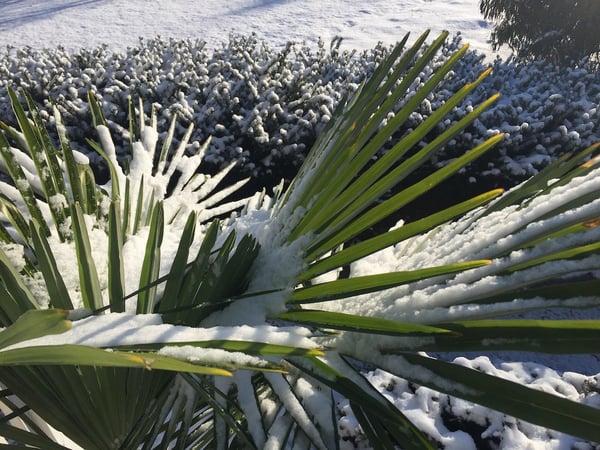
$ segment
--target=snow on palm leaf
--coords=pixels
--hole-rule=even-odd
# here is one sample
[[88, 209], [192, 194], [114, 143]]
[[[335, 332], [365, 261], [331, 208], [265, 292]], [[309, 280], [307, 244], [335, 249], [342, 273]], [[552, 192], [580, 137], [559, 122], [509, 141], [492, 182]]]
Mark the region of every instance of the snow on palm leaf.
[[[57, 117], [62, 151], [54, 150], [39, 122], [32, 126], [12, 95], [21, 131], [6, 127], [1, 145], [6, 167], [17, 188], [2, 185], [5, 222], [0, 267], [7, 300], [1, 304], [3, 324], [23, 327], [35, 314], [14, 323], [26, 310], [50, 305], [67, 309], [85, 307], [95, 316], [75, 321], [67, 332], [8, 344], [0, 353], [0, 364], [27, 366], [0, 370], [0, 379], [45, 419], [87, 449], [108, 443], [83, 437], [69, 420], [53, 420], [47, 404], [27, 395], [17, 380], [40, 379], [27, 364], [99, 365], [79, 377], [82, 386], [108, 375], [100, 366], [156, 367], [178, 373], [157, 381], [152, 375], [142, 421], [114, 435], [111, 446], [168, 445], [208, 448], [283, 448], [287, 446], [338, 448], [334, 395], [346, 396], [367, 438], [378, 447], [431, 448], [439, 438], [431, 428], [419, 430], [401, 411], [391, 405], [367, 382], [356, 361], [378, 366], [402, 378], [586, 440], [599, 440], [596, 409], [451, 363], [423, 356], [420, 351], [473, 351], [527, 349], [540, 352], [577, 353], [592, 352], [600, 327], [598, 321], [538, 321], [505, 319], [506, 314], [552, 307], [581, 308], [597, 306], [598, 232], [598, 184], [592, 147], [575, 156], [566, 156], [529, 181], [507, 193], [495, 190], [358, 243], [355, 238], [492, 148], [503, 136], [494, 136], [422, 180], [400, 190], [397, 185], [472, 122], [498, 98], [494, 95], [430, 142], [420, 145], [436, 124], [476, 88], [488, 72], [467, 85], [385, 154], [378, 154], [382, 146], [452, 68], [467, 48], [459, 51], [424, 81], [419, 78], [447, 35], [424, 47], [425, 35], [403, 54], [404, 40], [350, 99], [342, 101], [291, 185], [270, 198], [261, 193], [238, 203], [225, 200], [241, 183], [212, 194], [222, 176], [209, 178], [197, 173], [202, 154], [186, 155], [184, 143], [171, 153], [172, 126], [159, 153], [154, 117], [145, 126], [140, 107], [139, 130], [132, 128], [132, 158], [127, 172], [120, 166], [97, 102], [89, 98], [101, 144], [90, 143], [109, 164], [110, 182], [97, 188], [88, 165], [71, 149]], [[117, 373], [96, 393], [99, 400], [119, 390], [124, 378]], [[111, 348], [111, 356], [100, 358], [92, 347]], [[343, 266], [350, 266], [350, 278], [337, 278]], [[389, 112], [403, 99], [405, 106], [390, 117]], [[101, 410], [90, 409], [89, 423]], [[236, 211], [223, 221], [211, 219]], [[39, 386], [39, 398], [50, 392]], [[69, 371], [70, 384], [78, 375]]]
[[[206, 223], [247, 203], [247, 199], [230, 202], [222, 201], [243, 186], [247, 179], [221, 190], [214, 190], [231, 169], [231, 165], [213, 177], [196, 173], [202, 159], [204, 146], [195, 154], [189, 156], [185, 154], [189, 132], [175, 150], [168, 148], [175, 128], [170, 128], [159, 154], [155, 114], [145, 126], [143, 112], [140, 112], [140, 139], [132, 143], [132, 156], [126, 173], [117, 162], [115, 149], [103, 119], [95, 108], [97, 129], [101, 144], [90, 143], [105, 159], [110, 168], [111, 178], [106, 185], [95, 186], [87, 178], [92, 176], [86, 156], [71, 149], [57, 110], [55, 112], [64, 156], [61, 162], [43, 129], [30, 127], [15, 94], [10, 93], [23, 133], [5, 125], [7, 135], [18, 140], [23, 136], [23, 151], [12, 146], [3, 138], [3, 153], [5, 164], [18, 189], [3, 182], [4, 208], [11, 208], [11, 203], [20, 208], [8, 216], [9, 221], [20, 234], [20, 243], [28, 243], [30, 238], [28, 230], [14, 225], [35, 218], [42, 227], [53, 250], [63, 248], [65, 252], [53, 251], [58, 268], [66, 271], [61, 278], [73, 281], [68, 292], [75, 296], [74, 307], [91, 307], [76, 294], [79, 290], [77, 277], [70, 276], [77, 262], [73, 244], [77, 237], [71, 229], [74, 216], [67, 210], [77, 204], [86, 215], [86, 228], [96, 271], [101, 270], [102, 289], [106, 289], [111, 259], [107, 261], [109, 238], [113, 238], [111, 228], [111, 212], [120, 217], [119, 226], [122, 249], [121, 263], [126, 264], [124, 287], [130, 293], [138, 288], [145, 243], [152, 229], [162, 227], [167, 234], [160, 263], [163, 274], [169, 269], [173, 260], [182, 229], [190, 213], [195, 212], [198, 223]], [[169, 225], [151, 224], [153, 211], [160, 203], [162, 210], [162, 222]], [[177, 182], [167, 193], [168, 185], [176, 173], [178, 177]], [[40, 304], [48, 298], [41, 291]], [[126, 303], [135, 310], [135, 300]], [[195, 250], [202, 239], [195, 239]], [[96, 101], [90, 97], [93, 106]]]

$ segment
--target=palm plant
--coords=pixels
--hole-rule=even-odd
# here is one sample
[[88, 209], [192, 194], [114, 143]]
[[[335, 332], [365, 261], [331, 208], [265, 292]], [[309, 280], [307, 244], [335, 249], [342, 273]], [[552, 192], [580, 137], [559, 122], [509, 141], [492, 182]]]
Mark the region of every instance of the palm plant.
[[[387, 194], [496, 101], [497, 94], [465, 114], [463, 119], [429, 143], [422, 144], [428, 132], [485, 79], [487, 71], [438, 108], [426, 121], [382, 155], [379, 150], [465, 53], [465, 46], [424, 81], [422, 73], [446, 37], [445, 33], [426, 47], [427, 32], [405, 51], [408, 35], [352, 97], [343, 100], [290, 185], [277, 187], [272, 198], [262, 192], [241, 201], [225, 201], [243, 182], [217, 190], [228, 169], [211, 178], [197, 172], [203, 154], [186, 154], [186, 137], [177, 149], [169, 148], [175, 125], [166, 133], [159, 151], [155, 115], [147, 125], [141, 104], [136, 117], [131, 107], [131, 161], [119, 163], [96, 98], [89, 99], [100, 143], [88, 142], [105, 160], [111, 179], [99, 186], [85, 157], [72, 148], [55, 111], [61, 146], [55, 149], [27, 95], [29, 117], [13, 92], [11, 99], [20, 130], [4, 125], [0, 145], [4, 170], [13, 180], [0, 186], [3, 223], [0, 229], [0, 320], [7, 329], [0, 333], [0, 382], [6, 387], [0, 433], [8, 439], [37, 448], [62, 448], [56, 429], [82, 448], [338, 448], [335, 399], [340, 394], [348, 399], [365, 435], [376, 448], [437, 448], [434, 441], [380, 395], [366, 380], [360, 368], [377, 366], [410, 381], [587, 440], [600, 441], [599, 410], [421, 353], [528, 349], [548, 353], [593, 353], [600, 335], [600, 321], [510, 319], [511, 314], [553, 308], [589, 308], [598, 306], [598, 221], [600, 217], [599, 184], [593, 156], [598, 146], [561, 158], [527, 182], [505, 193], [497, 189], [362, 241], [355, 238], [492, 148], [503, 136], [495, 135], [441, 169], [386, 198]], [[420, 85], [412, 97], [404, 98], [413, 83]], [[402, 100], [405, 106], [394, 114], [389, 113]], [[339, 275], [343, 267], [350, 267], [350, 277]]]

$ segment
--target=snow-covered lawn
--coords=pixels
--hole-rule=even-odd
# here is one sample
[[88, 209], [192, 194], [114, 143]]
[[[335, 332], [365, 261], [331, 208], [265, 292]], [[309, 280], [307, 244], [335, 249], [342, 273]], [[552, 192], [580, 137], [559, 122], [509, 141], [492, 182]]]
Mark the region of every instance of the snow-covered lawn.
[[68, 49], [108, 44], [111, 49], [122, 50], [137, 43], [139, 37], [148, 38], [156, 36], [182, 38], [201, 38], [212, 46], [225, 42], [230, 32], [245, 34], [256, 32], [258, 37], [273, 44], [283, 44], [289, 40], [316, 42], [319, 37], [328, 42], [336, 36], [341, 36], [347, 48], [370, 49], [379, 41], [394, 43], [410, 31], [415, 37], [430, 27], [433, 36], [446, 29], [454, 34], [460, 31], [473, 48], [492, 54], [489, 45], [490, 24], [483, 19], [479, 11], [478, 0], [333, 0], [324, 2], [304, 0], [230, 0], [222, 2], [195, 0], [22, 0], [0, 2], [0, 42], [2, 46], [30, 46], [38, 49], [63, 45]]

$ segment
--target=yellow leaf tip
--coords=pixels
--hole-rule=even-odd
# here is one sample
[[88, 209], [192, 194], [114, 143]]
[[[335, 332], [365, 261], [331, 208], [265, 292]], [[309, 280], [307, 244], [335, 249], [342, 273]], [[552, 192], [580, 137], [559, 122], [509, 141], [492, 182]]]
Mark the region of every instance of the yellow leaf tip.
[[149, 371], [150, 369], [151, 371], [150, 366], [152, 362], [146, 359], [136, 355], [127, 355], [127, 359], [137, 364], [144, 365]]
[[600, 218], [598, 219], [593, 220], [583, 223], [584, 227], [589, 228], [594, 228], [600, 225]]
[[597, 156], [582, 164], [582, 167], [585, 168], [590, 168], [600, 161], [600, 156]]

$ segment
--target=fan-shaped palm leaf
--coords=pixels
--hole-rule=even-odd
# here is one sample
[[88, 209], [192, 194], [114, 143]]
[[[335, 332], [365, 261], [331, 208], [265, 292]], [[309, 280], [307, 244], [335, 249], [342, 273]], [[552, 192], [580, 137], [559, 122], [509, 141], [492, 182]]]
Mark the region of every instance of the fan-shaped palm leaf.
[[[599, 440], [597, 409], [418, 353], [522, 349], [560, 353], [589, 352], [597, 341], [600, 321], [506, 319], [506, 315], [552, 308], [598, 307], [597, 282], [600, 199], [594, 146], [577, 155], [563, 157], [529, 181], [502, 195], [497, 189], [361, 242], [356, 236], [419, 197], [493, 147], [503, 136], [492, 136], [461, 157], [401, 190], [398, 185], [498, 99], [493, 95], [441, 135], [428, 141], [428, 132], [481, 83], [486, 71], [383, 155], [380, 148], [450, 71], [465, 49], [448, 59], [407, 99], [406, 92], [432, 60], [446, 33], [426, 47], [424, 34], [403, 54], [404, 39], [353, 96], [343, 100], [291, 184], [270, 200], [263, 193], [242, 201], [224, 201], [240, 184], [211, 195], [229, 169], [212, 178], [197, 173], [202, 154], [186, 155], [187, 133], [178, 149], [171, 150], [172, 125], [159, 152], [154, 110], [147, 125], [140, 105], [137, 118], [131, 113], [132, 160], [127, 171], [120, 166], [97, 100], [89, 97], [100, 144], [91, 143], [109, 166], [110, 179], [107, 185], [91, 188], [89, 167], [61, 133], [61, 149], [54, 149], [30, 105], [32, 124], [11, 93], [20, 132], [3, 124], [0, 153], [16, 188], [1, 184], [4, 242], [0, 256], [3, 295], [0, 312], [10, 337], [21, 313], [47, 306], [86, 308], [70, 330], [0, 350], [0, 364], [46, 364], [53, 361], [57, 366], [7, 367], [0, 369], [0, 380], [49, 423], [86, 448], [337, 448], [335, 395], [345, 395], [373, 447], [436, 448], [431, 439], [371, 386], [360, 369], [366, 364], [384, 369], [408, 380], [588, 440]], [[6, 435], [26, 443], [51, 436], [32, 426], [24, 436], [9, 428]], [[73, 279], [64, 266], [63, 245], [69, 247], [83, 273]], [[119, 366], [125, 361], [143, 362], [149, 368], [172, 369], [178, 374], [93, 366]], [[31, 419], [16, 403], [3, 402], [15, 418]], [[93, 240], [103, 241], [107, 260], [102, 260]], [[180, 176], [171, 193], [166, 187], [175, 173]], [[213, 219], [236, 210], [240, 211], [219, 223]], [[349, 278], [338, 277], [343, 266], [349, 266]], [[234, 376], [216, 376], [219, 370]]]

